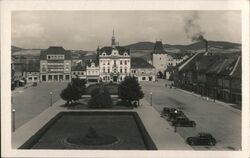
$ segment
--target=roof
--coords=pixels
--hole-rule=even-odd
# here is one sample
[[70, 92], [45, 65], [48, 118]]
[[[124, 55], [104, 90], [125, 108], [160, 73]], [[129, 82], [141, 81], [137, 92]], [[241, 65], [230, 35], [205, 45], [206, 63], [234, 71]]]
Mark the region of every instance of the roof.
[[125, 48], [120, 46], [116, 46], [115, 48], [109, 47], [104, 47], [99, 50], [101, 52], [99, 53], [106, 52], [107, 55], [111, 55], [113, 49], [117, 49], [119, 54], [119, 55], [123, 55], [126, 51], [129, 55], [130, 53], [130, 49]]
[[40, 60], [45, 60], [47, 59], [47, 55], [49, 54], [54, 55], [58, 55], [62, 54], [60, 55], [65, 55], [64, 59], [66, 60], [70, 60], [72, 59], [71, 57], [71, 53], [70, 51], [66, 51], [63, 47], [59, 46], [52, 46], [48, 48], [49, 49], [43, 50], [41, 51], [40, 56]]
[[87, 68], [80, 63], [76, 64], [78, 65], [72, 66], [72, 69], [70, 70], [75, 71], [85, 71], [86, 69]]
[[154, 66], [150, 64], [142, 58], [131, 58], [131, 66], [132, 70], [134, 68], [152, 68], [150, 69], [155, 68]]
[[26, 64], [25, 70], [28, 72], [40, 72], [40, 63], [39, 62], [36, 62], [32, 63]]
[[86, 60], [86, 65], [89, 67], [92, 65], [90, 64], [94, 62], [96, 68], [97, 67], [99, 66], [99, 61], [97, 60]]
[[153, 52], [155, 54], [167, 54], [165, 50], [164, 49], [162, 42], [163, 41], [156, 41]]
[[237, 61], [233, 70], [230, 75], [231, 75], [231, 77], [237, 78], [241, 78], [242, 72], [242, 60], [241, 55], [237, 60]]

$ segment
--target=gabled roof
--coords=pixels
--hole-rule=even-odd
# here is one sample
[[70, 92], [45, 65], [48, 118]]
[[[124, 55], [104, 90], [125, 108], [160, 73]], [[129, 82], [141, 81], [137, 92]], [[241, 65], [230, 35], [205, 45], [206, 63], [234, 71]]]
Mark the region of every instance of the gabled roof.
[[152, 68], [150, 69], [156, 68], [154, 66], [150, 64], [142, 58], [131, 58], [131, 67], [132, 69], [141, 68], [146, 68], [144, 69], [148, 68]]
[[96, 68], [97, 67], [99, 66], [99, 61], [97, 60], [86, 60], [86, 64], [89, 68], [91, 65], [91, 63], [94, 63]]
[[126, 51], [129, 55], [130, 54], [130, 50], [120, 46], [116, 46], [115, 48], [109, 47], [104, 47], [99, 50], [100, 52], [101, 53], [105, 51], [107, 55], [111, 55], [113, 49], [117, 49], [119, 54], [119, 55], [123, 55]]
[[78, 65], [72, 66], [72, 69], [70, 70], [75, 71], [85, 71], [86, 69], [87, 68], [80, 63], [76, 64]]
[[49, 49], [43, 50], [41, 51], [40, 56], [40, 60], [46, 60], [47, 58], [47, 56], [48, 54], [53, 55], [65, 55], [65, 59], [64, 57], [65, 60], [69, 60], [73, 59], [71, 57], [71, 53], [70, 51], [66, 51], [63, 47], [59, 46], [52, 46], [48, 48]]
[[25, 68], [26, 72], [40, 72], [40, 63], [38, 62], [34, 63], [32, 63], [26, 64]]
[[242, 72], [242, 59], [240, 55], [239, 58], [238, 58], [234, 68], [232, 72], [230, 74], [231, 77], [237, 78], [241, 78]]
[[162, 42], [163, 41], [156, 41], [153, 52], [151, 53], [156, 54], [167, 54], [167, 53], [164, 49]]

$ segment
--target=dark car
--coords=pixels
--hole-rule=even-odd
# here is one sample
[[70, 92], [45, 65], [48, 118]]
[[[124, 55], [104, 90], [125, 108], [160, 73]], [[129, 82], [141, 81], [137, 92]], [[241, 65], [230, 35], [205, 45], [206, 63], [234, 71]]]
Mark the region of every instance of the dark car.
[[196, 125], [195, 121], [191, 120], [187, 119], [189, 118], [183, 117], [180, 117], [176, 118], [176, 119], [172, 121], [172, 125], [178, 127], [195, 127]]
[[216, 145], [216, 140], [211, 134], [207, 133], [199, 133], [198, 136], [194, 137], [189, 137], [186, 139], [186, 143], [190, 145], [209, 145], [213, 146]]
[[182, 111], [178, 110], [174, 111], [176, 112], [172, 112], [168, 114], [167, 122], [168, 121], [174, 121], [176, 118], [181, 117], [186, 117], [186, 116]]
[[170, 115], [168, 114], [172, 113], [178, 109], [165, 107], [164, 106], [162, 114], [165, 116]]

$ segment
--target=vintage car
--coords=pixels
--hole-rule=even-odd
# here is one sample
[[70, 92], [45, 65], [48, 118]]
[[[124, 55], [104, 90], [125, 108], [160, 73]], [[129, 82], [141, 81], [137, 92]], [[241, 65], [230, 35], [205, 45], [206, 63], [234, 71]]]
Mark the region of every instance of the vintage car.
[[183, 117], [177, 117], [176, 119], [172, 121], [172, 125], [178, 127], [195, 127], [196, 125], [195, 121], [191, 120], [187, 119], [189, 118]]
[[216, 145], [216, 140], [211, 134], [207, 133], [200, 133], [195, 137], [189, 137], [186, 139], [186, 143], [190, 145], [209, 145], [213, 146]]

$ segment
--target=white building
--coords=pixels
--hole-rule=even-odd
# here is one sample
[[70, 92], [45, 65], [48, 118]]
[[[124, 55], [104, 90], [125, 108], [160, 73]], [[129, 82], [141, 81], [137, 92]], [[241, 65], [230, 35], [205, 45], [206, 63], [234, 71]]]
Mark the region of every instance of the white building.
[[131, 61], [131, 74], [136, 77], [138, 81], [155, 81], [156, 79], [156, 72], [157, 74], [155, 67], [148, 63], [148, 62], [141, 58], [132, 58]]
[[167, 69], [168, 71], [168, 67], [171, 67], [176, 66], [176, 65], [184, 60], [184, 58], [177, 54], [173, 53], [169, 53], [165, 51], [163, 45], [161, 41], [156, 41], [154, 49], [152, 55], [152, 63], [153, 65], [156, 69], [158, 73], [160, 72], [164, 73]]
[[86, 77], [88, 82], [97, 82], [99, 81], [100, 73], [99, 63], [98, 60], [89, 60], [88, 62], [87, 60], [86, 69], [86, 73], [87, 71], [86, 75], [87, 75]]
[[130, 64], [131, 66], [130, 57], [130, 50], [123, 47], [118, 46], [115, 40], [114, 34], [113, 33], [111, 44], [111, 46], [101, 48], [100, 50], [98, 47], [97, 51], [97, 55], [99, 60], [100, 76], [100, 79], [104, 82], [108, 82], [112, 81], [113, 82], [117, 82], [122, 81], [125, 77], [126, 76], [130, 74]]

